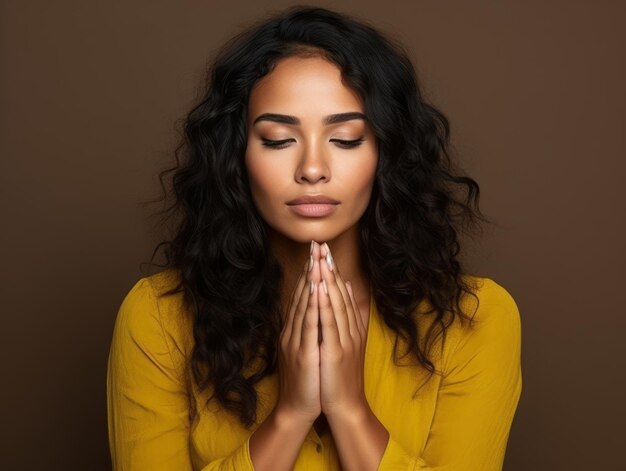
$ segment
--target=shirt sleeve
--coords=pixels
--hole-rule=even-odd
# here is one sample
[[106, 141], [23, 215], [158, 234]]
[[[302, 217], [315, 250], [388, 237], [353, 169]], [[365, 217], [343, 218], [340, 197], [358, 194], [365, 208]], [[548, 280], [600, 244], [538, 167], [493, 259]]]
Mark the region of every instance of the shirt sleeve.
[[498, 471], [502, 469], [510, 429], [521, 393], [522, 383], [521, 356], [521, 325], [519, 312], [516, 303], [506, 290], [488, 278], [485, 295], [480, 297], [480, 305], [475, 317], [476, 323], [472, 330], [464, 330], [456, 342], [444, 368], [444, 377], [439, 389], [436, 408], [429, 435], [422, 454], [418, 456], [413, 456], [402, 447], [391, 434], [378, 469], [382, 471], [398, 470], [477, 471]]
[[[189, 398], [182, 366], [174, 361], [152, 286], [147, 278], [141, 278], [125, 297], [118, 311], [108, 360], [107, 381], [107, 397], [109, 444], [114, 471], [157, 471], [161, 470], [192, 471], [192, 465], [189, 450], [190, 419], [189, 414]], [[254, 470], [249, 456], [249, 439], [231, 454], [213, 461], [205, 466], [202, 471]]]

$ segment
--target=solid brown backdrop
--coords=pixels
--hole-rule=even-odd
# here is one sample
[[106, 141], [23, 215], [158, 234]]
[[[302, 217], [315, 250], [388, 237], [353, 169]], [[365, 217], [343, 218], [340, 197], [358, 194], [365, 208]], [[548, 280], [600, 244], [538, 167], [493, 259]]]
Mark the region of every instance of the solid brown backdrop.
[[[160, 234], [151, 227], [150, 210], [138, 203], [159, 195], [156, 173], [171, 163], [176, 137], [176, 123], [192, 104], [208, 58], [230, 36], [267, 11], [294, 3], [229, 0], [199, 2], [131, 1], [120, 2], [6, 1], [1, 5], [1, 92], [2, 312], [2, 458], [4, 470], [109, 469], [106, 429], [105, 376], [107, 355], [115, 314], [126, 293], [141, 275], [139, 263], [148, 260]], [[625, 200], [620, 188], [624, 177], [626, 8], [618, 1], [458, 1], [333, 2], [337, 9], [363, 17], [405, 44], [420, 74], [427, 95], [450, 118], [454, 146], [466, 170], [481, 184], [483, 211], [497, 222], [467, 256], [474, 273], [495, 279], [513, 295], [521, 311], [523, 334], [523, 392], [510, 435], [504, 470], [616, 469], [623, 464], [625, 342], [624, 276]]]

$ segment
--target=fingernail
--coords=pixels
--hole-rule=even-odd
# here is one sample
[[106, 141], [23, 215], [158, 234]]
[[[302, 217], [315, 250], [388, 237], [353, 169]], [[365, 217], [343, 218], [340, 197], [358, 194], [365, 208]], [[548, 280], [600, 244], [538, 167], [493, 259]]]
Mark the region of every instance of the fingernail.
[[314, 246], [314, 242], [312, 239], [310, 247], [310, 253], [312, 256]]
[[322, 280], [322, 283], [325, 294], [328, 295], [327, 284], [326, 286], [325, 280]]
[[313, 257], [311, 256], [310, 255], [309, 268], [308, 270], [311, 271], [313, 267], [314, 263]]
[[328, 247], [325, 243], [327, 252], [326, 257], [326, 262], [331, 272], [333, 269], [334, 265], [332, 256]]

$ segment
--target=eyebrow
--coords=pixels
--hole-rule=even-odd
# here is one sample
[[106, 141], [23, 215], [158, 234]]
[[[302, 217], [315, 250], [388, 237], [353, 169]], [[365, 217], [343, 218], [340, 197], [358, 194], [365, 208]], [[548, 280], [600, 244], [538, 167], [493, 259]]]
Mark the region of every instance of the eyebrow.
[[[301, 121], [295, 116], [273, 113], [263, 113], [254, 120], [253, 125], [261, 121], [269, 121], [291, 125], [300, 125]], [[363, 113], [357, 112], [346, 112], [344, 113], [334, 114], [326, 116], [323, 120], [323, 124], [328, 125], [334, 124], [351, 120], [360, 119], [367, 121], [366, 117]]]

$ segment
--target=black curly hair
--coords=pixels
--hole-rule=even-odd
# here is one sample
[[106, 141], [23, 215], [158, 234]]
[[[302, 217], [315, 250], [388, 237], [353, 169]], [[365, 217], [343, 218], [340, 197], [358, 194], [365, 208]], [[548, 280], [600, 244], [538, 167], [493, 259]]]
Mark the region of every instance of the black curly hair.
[[[423, 98], [413, 65], [400, 44], [360, 19], [327, 9], [300, 5], [268, 15], [231, 39], [217, 53], [209, 67], [202, 98], [187, 115], [180, 143], [175, 152], [176, 165], [159, 173], [163, 201], [173, 194], [174, 201], [156, 214], [174, 231], [170, 238], [157, 245], [149, 263], [178, 272], [179, 284], [162, 295], [180, 293], [193, 314], [194, 347], [190, 367], [199, 389], [213, 388], [209, 401], [215, 398], [247, 427], [256, 422], [257, 396], [254, 384], [277, 370], [278, 339], [282, 328], [279, 301], [283, 270], [268, 248], [268, 228], [253, 204], [244, 162], [247, 139], [246, 117], [249, 96], [254, 83], [272, 70], [280, 59], [290, 56], [320, 55], [338, 66], [346, 83], [359, 94], [378, 143], [379, 162], [369, 204], [359, 223], [360, 253], [378, 310], [387, 326], [395, 332], [394, 361], [398, 362], [399, 338], [406, 345], [403, 357], [410, 355], [431, 374], [438, 373], [430, 357], [432, 345], [439, 336], [445, 342], [446, 330], [457, 315], [471, 321], [459, 303], [465, 292], [476, 297], [462, 270], [459, 259], [461, 235], [471, 235], [486, 219], [479, 210], [479, 185], [468, 176], [460, 175], [450, 156], [449, 123], [446, 117]], [[432, 316], [428, 331], [421, 333], [417, 316]], [[162, 248], [166, 261], [162, 264], [151, 263]], [[259, 364], [247, 378], [243, 373], [250, 364]], [[430, 309], [422, 313], [418, 308], [425, 299]], [[172, 173], [171, 189], [163, 182]]]

